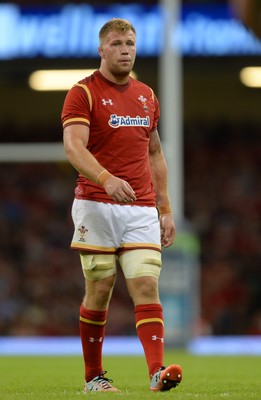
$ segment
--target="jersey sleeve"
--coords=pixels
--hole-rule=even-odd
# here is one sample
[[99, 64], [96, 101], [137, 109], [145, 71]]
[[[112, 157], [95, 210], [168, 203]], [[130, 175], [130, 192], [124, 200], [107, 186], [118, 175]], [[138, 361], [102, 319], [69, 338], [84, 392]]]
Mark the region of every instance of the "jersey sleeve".
[[156, 129], [157, 128], [158, 122], [160, 115], [160, 108], [158, 99], [152, 90], [152, 95], [153, 97], [155, 110], [154, 111], [154, 119], [152, 127], [152, 131]]
[[91, 95], [86, 85], [80, 84], [75, 84], [69, 91], [66, 96], [63, 107], [61, 116], [63, 128], [69, 125], [76, 124], [90, 125], [91, 107]]

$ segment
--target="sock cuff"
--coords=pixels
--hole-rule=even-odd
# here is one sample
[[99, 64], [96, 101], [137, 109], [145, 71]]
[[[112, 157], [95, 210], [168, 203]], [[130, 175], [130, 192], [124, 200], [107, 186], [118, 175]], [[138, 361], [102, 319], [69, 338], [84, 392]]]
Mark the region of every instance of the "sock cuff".
[[153, 303], [152, 304], [148, 304], [140, 305], [135, 306], [135, 313], [144, 312], [158, 311], [161, 312], [163, 311], [162, 305], [161, 304]]
[[137, 329], [141, 326], [147, 325], [150, 324], [159, 324], [164, 326], [163, 312], [161, 304], [147, 304], [145, 305], [139, 305], [135, 307], [135, 311], [136, 329]]
[[80, 320], [84, 322], [88, 322], [101, 325], [106, 323], [107, 313], [108, 312], [107, 310], [103, 311], [98, 311], [86, 309], [83, 305], [84, 304], [81, 304], [80, 309]]

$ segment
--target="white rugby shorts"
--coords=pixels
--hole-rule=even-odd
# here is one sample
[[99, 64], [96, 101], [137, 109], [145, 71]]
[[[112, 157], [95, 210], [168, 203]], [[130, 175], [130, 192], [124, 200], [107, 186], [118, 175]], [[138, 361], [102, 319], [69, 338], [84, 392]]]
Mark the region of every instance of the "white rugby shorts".
[[161, 251], [160, 228], [157, 209], [155, 207], [122, 205], [75, 199], [72, 208], [72, 216], [75, 228], [71, 244], [71, 248], [91, 253], [101, 253], [117, 254], [124, 250], [145, 249], [149, 249]]

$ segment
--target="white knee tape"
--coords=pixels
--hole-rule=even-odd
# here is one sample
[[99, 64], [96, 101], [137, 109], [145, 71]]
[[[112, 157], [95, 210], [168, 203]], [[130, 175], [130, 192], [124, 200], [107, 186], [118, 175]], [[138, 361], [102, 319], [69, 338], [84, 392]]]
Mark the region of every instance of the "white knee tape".
[[80, 255], [81, 262], [83, 273], [85, 278], [93, 281], [102, 279], [112, 275], [116, 274], [116, 256], [113, 254], [88, 254], [81, 252]]
[[119, 257], [119, 261], [126, 279], [129, 279], [144, 276], [153, 276], [157, 278], [159, 277], [162, 263], [161, 258], [161, 253], [157, 251], [153, 250], [141, 249], [136, 250], [132, 250], [122, 253]]

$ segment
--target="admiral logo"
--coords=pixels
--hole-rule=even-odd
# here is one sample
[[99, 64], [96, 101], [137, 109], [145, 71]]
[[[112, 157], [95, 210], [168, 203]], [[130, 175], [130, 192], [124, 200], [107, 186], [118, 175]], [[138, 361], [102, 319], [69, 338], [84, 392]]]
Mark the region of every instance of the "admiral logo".
[[111, 114], [108, 123], [112, 128], [124, 127], [133, 126], [143, 126], [145, 127], [150, 126], [150, 119], [148, 116], [144, 118], [139, 116], [134, 117], [126, 116], [119, 116], [115, 114]]

